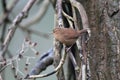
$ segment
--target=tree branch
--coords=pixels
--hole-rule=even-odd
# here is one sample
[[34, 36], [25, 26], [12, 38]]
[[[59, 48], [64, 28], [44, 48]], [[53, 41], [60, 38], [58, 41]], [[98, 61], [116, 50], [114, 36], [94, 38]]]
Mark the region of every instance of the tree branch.
[[[3, 17], [0, 21], [0, 25], [1, 25], [6, 21], [4, 20], [9, 20], [8, 17], [10, 13], [13, 9], [19, 0], [14, 0], [10, 6], [8, 7], [7, 12], [6, 11], [3, 15]], [[3, 1], [4, 1], [5, 0], [3, 0]], [[7, 7], [6, 6], [6, 8], [7, 8]]]
[[43, 0], [42, 5], [38, 10], [38, 13], [37, 11], [36, 15], [33, 16], [24, 23], [23, 23], [19, 26], [25, 27], [29, 27], [41, 20], [45, 14], [49, 6], [50, 2], [50, 0]]
[[58, 25], [62, 27], [63, 25], [62, 12], [62, 0], [57, 0], [56, 7], [57, 15]]
[[81, 16], [83, 28], [88, 30], [89, 36], [90, 37], [91, 36], [91, 32], [89, 26], [88, 18], [85, 10], [81, 3], [80, 3], [75, 0], [70, 0], [71, 4], [78, 9], [79, 12]]
[[36, 0], [29, 0], [29, 1], [23, 9], [21, 13], [17, 14], [19, 15], [17, 16], [16, 17], [13, 21], [12, 25], [11, 25], [8, 33], [3, 44], [2, 49], [0, 53], [1, 58], [3, 54], [5, 54], [6, 51], [13, 36], [16, 30], [17, 26], [15, 25], [18, 25], [22, 20], [22, 19], [26, 18], [31, 7], [32, 7]]
[[[51, 72], [46, 74], [38, 75], [27, 75], [26, 79], [27, 78], [31, 78], [29, 79], [34, 78], [40, 78], [49, 76], [55, 73], [60, 70], [64, 63], [66, 58], [67, 52], [64, 52], [64, 53], [58, 66]], [[42, 65], [38, 67], [44, 66]], [[34, 72], [35, 72], [35, 71], [34, 70]]]
[[30, 78], [36, 78], [38, 77], [34, 77], [39, 75], [37, 74], [39, 74], [43, 71], [49, 66], [52, 64], [54, 59], [53, 60], [53, 55], [54, 51], [53, 53], [53, 48], [51, 49], [47, 52], [43, 54], [37, 62], [36, 64], [33, 68], [30, 73], [26, 75], [25, 79]]

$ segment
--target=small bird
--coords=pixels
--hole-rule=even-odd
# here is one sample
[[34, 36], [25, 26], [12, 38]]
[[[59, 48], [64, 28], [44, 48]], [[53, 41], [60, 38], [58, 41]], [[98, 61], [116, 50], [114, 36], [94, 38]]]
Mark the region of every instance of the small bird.
[[64, 44], [68, 47], [72, 46], [76, 41], [78, 38], [78, 37], [82, 35], [82, 33], [86, 33], [87, 31], [87, 29], [77, 30], [76, 30], [72, 28], [56, 27], [53, 31], [53, 34], [56, 40], [57, 40]]

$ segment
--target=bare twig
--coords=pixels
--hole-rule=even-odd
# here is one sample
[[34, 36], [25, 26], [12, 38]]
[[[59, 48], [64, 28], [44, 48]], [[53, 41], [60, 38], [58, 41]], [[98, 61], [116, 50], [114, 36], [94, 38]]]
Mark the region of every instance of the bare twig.
[[89, 26], [88, 18], [85, 10], [81, 3], [80, 3], [75, 0], [70, 0], [71, 4], [78, 9], [79, 12], [81, 16], [83, 28], [88, 30], [89, 36], [91, 36], [91, 32]]
[[[5, 35], [6, 29], [6, 23], [4, 23], [3, 26], [1, 33], [2, 32], [0, 39], [2, 43], [3, 43]], [[6, 22], [7, 22], [7, 21], [6, 20]]]
[[[18, 54], [16, 56], [12, 57], [11, 58], [6, 60], [6, 59], [2, 62], [0, 62], [1, 65], [5, 65], [0, 69], [0, 73], [2, 73], [3, 70], [7, 68], [6, 67], [10, 66], [11, 65], [12, 65], [12, 69], [14, 73], [14, 74], [17, 78], [19, 76], [19, 78], [21, 74], [22, 78], [25, 74], [19, 69], [19, 62], [22, 58], [26, 58], [26, 64], [29, 65], [30, 64], [29, 60], [30, 62], [30, 59], [34, 59], [36, 57], [26, 56], [24, 55], [26, 51], [30, 49], [35, 53], [38, 52], [33, 48], [37, 45], [36, 44], [35, 42], [31, 42], [30, 40], [24, 40], [24, 41], [21, 47], [20, 51], [18, 51]], [[16, 65], [14, 65], [15, 62]], [[18, 75], [18, 74], [19, 74], [20, 75]]]
[[26, 20], [24, 24], [23, 22], [20, 26], [25, 27], [29, 27], [38, 22], [42, 19], [46, 12], [49, 6], [50, 2], [50, 0], [43, 0], [42, 5], [38, 10], [37, 14], [33, 16], [29, 19], [27, 21]]
[[29, 78], [29, 76], [36, 75], [40, 74], [40, 73], [46, 69], [46, 68], [52, 64], [54, 59], [53, 58], [53, 53], [54, 55], [53, 49], [54, 48], [51, 49], [47, 52], [42, 55], [35, 65], [31, 71], [25, 78]]
[[67, 18], [73, 21], [76, 21], [74, 19], [63, 11], [62, 10], [63, 15]]
[[0, 80], [3, 80], [1, 74], [0, 75]]
[[72, 4], [73, 17], [74, 21], [75, 29], [78, 29], [79, 31], [77, 20], [77, 16], [75, 10], [75, 9]]
[[68, 54], [72, 62], [75, 69], [76, 78], [80, 77], [79, 76], [79, 66], [78, 66], [76, 61], [74, 57], [72, 52], [71, 51], [70, 49], [68, 52]]
[[66, 58], [67, 53], [65, 51], [64, 53], [59, 64], [54, 70], [54, 71], [51, 72], [47, 74], [37, 75], [31, 75], [27, 77], [29, 78], [40, 78], [49, 76], [55, 73], [60, 70], [63, 65]]
[[6, 5], [7, 7], [6, 1], [7, 0], [2, 0], [2, 4], [4, 13], [7, 12], [7, 8]]
[[[7, 8], [6, 6], [7, 12], [3, 14], [3, 17], [0, 21], [0, 25], [4, 23], [6, 21], [4, 20], [9, 20], [8, 17], [10, 13], [13, 9], [19, 0], [14, 0], [10, 6]], [[3, 1], [4, 1], [5, 0], [3, 0]]]
[[[1, 42], [5, 41], [4, 40], [4, 38], [6, 30], [6, 25], [8, 20], [6, 19], [9, 17], [7, 17], [3, 19], [3, 25], [1, 37], [0, 40], [1, 38]], [[2, 14], [6, 15], [8, 13], [6, 0], [2, 0], [3, 11], [4, 13]]]
[[[63, 14], [66, 18], [67, 19], [70, 26], [71, 27], [73, 28], [73, 24], [72, 22], [73, 20], [75, 23], [75, 20], [73, 19], [74, 18], [70, 16], [63, 11], [62, 12]], [[72, 21], [71, 21], [71, 20], [72, 20]]]
[[50, 36], [50, 34], [39, 32], [41, 31], [37, 31], [26, 27], [19, 27], [24, 31], [28, 31], [26, 32], [32, 33], [37, 35], [48, 39]]
[[18, 25], [22, 20], [23, 19], [26, 17], [27, 17], [29, 11], [31, 7], [32, 7], [36, 0], [29, 0], [29, 1], [24, 8], [21, 13], [19, 13], [18, 17], [17, 15], [12, 24], [13, 25], [11, 25], [8, 33], [3, 44], [3, 45], [2, 49], [0, 53], [0, 54], [2, 58], [3, 53], [4, 55], [6, 51], [13, 36], [16, 30], [17, 26], [15, 25]]

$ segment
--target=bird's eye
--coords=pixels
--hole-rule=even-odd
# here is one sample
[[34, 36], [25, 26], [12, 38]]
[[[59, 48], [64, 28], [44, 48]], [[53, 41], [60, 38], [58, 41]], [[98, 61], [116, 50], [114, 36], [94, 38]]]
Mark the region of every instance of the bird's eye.
[[55, 33], [55, 30], [53, 30], [53, 33]]

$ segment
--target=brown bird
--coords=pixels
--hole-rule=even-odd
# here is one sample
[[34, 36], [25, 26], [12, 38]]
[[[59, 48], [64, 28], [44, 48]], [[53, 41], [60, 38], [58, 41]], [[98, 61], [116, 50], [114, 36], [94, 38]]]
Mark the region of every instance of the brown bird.
[[80, 30], [76, 30], [72, 28], [65, 28], [61, 27], [57, 27], [53, 30], [53, 34], [55, 38], [55, 39], [66, 45], [68, 47], [72, 46], [76, 41], [78, 38], [78, 37], [82, 35], [82, 33], [84, 33], [88, 31], [85, 29]]

